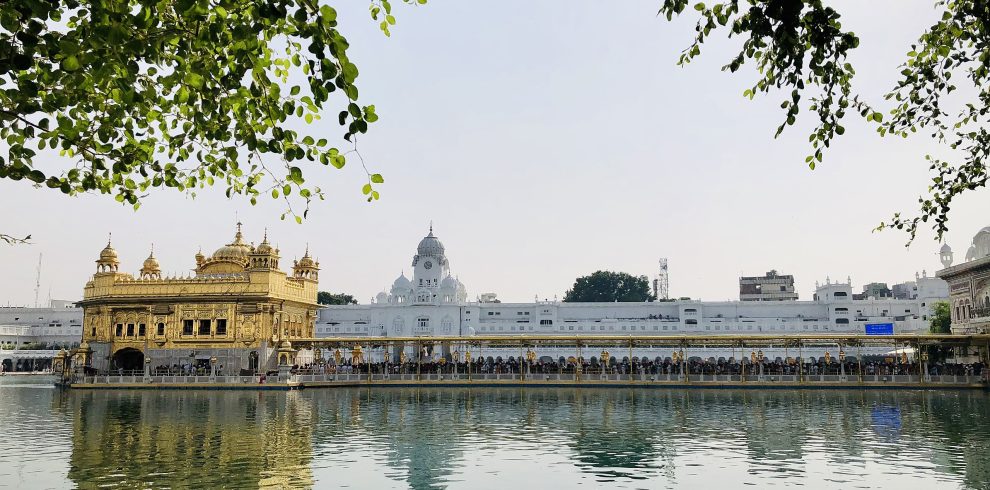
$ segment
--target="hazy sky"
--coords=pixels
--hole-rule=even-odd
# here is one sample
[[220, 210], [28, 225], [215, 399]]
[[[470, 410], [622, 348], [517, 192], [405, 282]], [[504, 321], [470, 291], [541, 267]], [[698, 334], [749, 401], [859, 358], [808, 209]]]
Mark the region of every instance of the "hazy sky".
[[[700, 61], [684, 69], [676, 67], [677, 53], [691, 41], [693, 19], [669, 23], [655, 15], [660, 0], [615, 2], [563, 1], [464, 2], [433, 0], [424, 7], [397, 6], [392, 38], [385, 38], [368, 16], [365, 2], [341, 2], [339, 19], [360, 70], [361, 103], [374, 103], [381, 118], [359, 145], [371, 168], [385, 176], [381, 201], [368, 205], [361, 196], [364, 174], [353, 162], [342, 171], [313, 168], [308, 175], [329, 191], [329, 200], [316, 204], [304, 225], [279, 221], [283, 203], [262, 201], [257, 207], [206, 190], [194, 200], [170, 191], [150, 197], [137, 213], [104, 196], [67, 197], [18, 182], [0, 181], [1, 232], [34, 235], [32, 246], [0, 247], [0, 303], [33, 304], [37, 256], [44, 254], [40, 298], [78, 299], [110, 231], [124, 270], [136, 273], [153, 242], [164, 271], [188, 273], [200, 245], [206, 254], [231, 240], [238, 216], [249, 240], [260, 241], [264, 226], [282, 249], [283, 266], [302, 254], [307, 241], [322, 263], [320, 289], [354, 294], [364, 303], [405, 271], [431, 220], [448, 253], [452, 271], [467, 285], [470, 297], [489, 291], [510, 302], [563, 295], [577, 277], [603, 268], [653, 276], [658, 258], [669, 257], [671, 295], [716, 300], [737, 299], [737, 276], [761, 274], [772, 268], [795, 275], [801, 299], [809, 299], [816, 280], [852, 278], [856, 288], [869, 281], [899, 282], [912, 279], [916, 270], [940, 268], [930, 232], [906, 250], [904, 234], [871, 230], [895, 211], [913, 212], [929, 178], [923, 154], [941, 150], [927, 138], [883, 139], [853, 117], [819, 169], [810, 172], [803, 160], [809, 149], [805, 128], [791, 128], [775, 141], [772, 135], [781, 118], [780, 95], [750, 101], [741, 96], [754, 74], [719, 72], [735, 43], [716, 35]], [[857, 90], [877, 101], [892, 84], [909, 45], [936, 16], [931, 1], [834, 1], [862, 42], [854, 57]], [[990, 224], [990, 193], [980, 190], [955, 203], [948, 240], [961, 258], [978, 228]], [[339, 140], [335, 106], [312, 133]], [[39, 165], [51, 169], [63, 164], [52, 160]]]

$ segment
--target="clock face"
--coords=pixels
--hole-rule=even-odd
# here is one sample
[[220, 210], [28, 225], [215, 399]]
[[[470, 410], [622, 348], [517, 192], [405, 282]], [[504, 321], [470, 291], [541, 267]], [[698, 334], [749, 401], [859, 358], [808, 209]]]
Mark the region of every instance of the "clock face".
[[424, 268], [428, 270], [432, 268], [432, 262], [430, 261], [426, 261], [424, 264]]

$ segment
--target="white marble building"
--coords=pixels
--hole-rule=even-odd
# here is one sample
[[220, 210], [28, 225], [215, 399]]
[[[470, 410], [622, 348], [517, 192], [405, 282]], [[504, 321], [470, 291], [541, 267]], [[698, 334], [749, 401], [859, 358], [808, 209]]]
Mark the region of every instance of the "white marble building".
[[917, 297], [913, 299], [895, 299], [891, 298], [854, 300], [851, 282], [826, 282], [817, 286], [812, 301], [766, 301], [760, 302], [683, 300], [664, 302], [622, 303], [566, 303], [555, 301], [524, 303], [497, 303], [488, 294], [487, 301], [469, 301], [465, 286], [451, 273], [444, 247], [431, 228], [429, 234], [420, 241], [413, 259], [413, 278], [401, 274], [388, 291], [379, 292], [372, 304], [328, 306], [320, 310], [316, 328], [317, 337], [501, 336], [506, 335], [602, 335], [755, 334], [773, 336], [825, 333], [864, 333], [868, 324], [893, 324], [894, 333], [926, 332], [933, 303], [949, 298], [946, 281], [925, 274], [916, 276]]
[[83, 312], [70, 301], [52, 300], [50, 306], [37, 308], [25, 307], [0, 307], [0, 348], [11, 349], [30, 344], [44, 344], [64, 346], [75, 346], [81, 341]]

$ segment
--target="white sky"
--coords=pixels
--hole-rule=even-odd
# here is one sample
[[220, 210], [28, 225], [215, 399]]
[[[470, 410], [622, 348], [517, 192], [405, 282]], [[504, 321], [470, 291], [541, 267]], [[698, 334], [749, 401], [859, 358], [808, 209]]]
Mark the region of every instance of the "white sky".
[[[853, 117], [819, 169], [810, 172], [803, 160], [810, 148], [804, 128], [791, 128], [774, 141], [783, 95], [747, 100], [741, 94], [753, 80], [753, 72], [727, 74], [718, 69], [732, 54], [721, 33], [710, 41], [701, 60], [683, 70], [675, 66], [678, 52], [691, 41], [693, 19], [669, 23], [656, 16], [659, 0], [618, 2], [546, 1], [461, 2], [433, 0], [425, 7], [397, 6], [392, 38], [386, 38], [368, 17], [365, 2], [343, 2], [339, 17], [360, 72], [361, 103], [374, 103], [381, 117], [360, 144], [372, 170], [385, 175], [381, 201], [368, 205], [359, 191], [365, 176], [353, 161], [343, 171], [312, 167], [306, 176], [329, 191], [329, 200], [315, 204], [304, 225], [279, 221], [283, 203], [263, 201], [257, 207], [223, 198], [223, 189], [201, 191], [195, 201], [172, 191], [150, 197], [137, 213], [105, 196], [67, 197], [20, 182], [0, 181], [1, 232], [34, 235], [32, 246], [0, 247], [0, 304], [32, 304], [38, 255], [44, 254], [40, 298], [78, 299], [110, 231], [124, 270], [136, 273], [153, 242], [164, 271], [187, 272], [200, 245], [206, 254], [232, 239], [237, 214], [249, 240], [259, 242], [264, 226], [282, 249], [283, 266], [302, 253], [306, 242], [322, 262], [321, 289], [355, 294], [363, 303], [409, 268], [416, 246], [432, 219], [456, 274], [468, 286], [470, 297], [490, 291], [511, 302], [563, 295], [577, 277], [603, 268], [653, 276], [658, 258], [669, 257], [671, 295], [716, 300], [737, 298], [737, 276], [761, 274], [772, 268], [795, 276], [802, 299], [810, 299], [815, 280], [852, 278], [855, 287], [874, 280], [892, 283], [913, 279], [916, 270], [938, 270], [937, 246], [928, 232], [907, 250], [903, 233], [871, 231], [896, 211], [914, 212], [929, 179], [924, 153], [942, 151], [928, 138], [883, 139]], [[852, 60], [857, 69], [856, 89], [876, 101], [892, 85], [911, 42], [937, 17], [929, 1], [834, 2], [863, 42]], [[990, 193], [981, 190], [955, 202], [948, 241], [961, 258], [976, 230], [990, 223]], [[335, 106], [311, 133], [340, 140]], [[45, 161], [41, 169], [65, 165]]]

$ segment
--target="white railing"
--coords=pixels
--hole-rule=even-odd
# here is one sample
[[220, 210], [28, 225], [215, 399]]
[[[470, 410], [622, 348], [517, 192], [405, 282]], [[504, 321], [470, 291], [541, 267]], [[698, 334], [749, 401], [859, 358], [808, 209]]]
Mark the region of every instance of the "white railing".
[[865, 375], [861, 377], [857, 374], [835, 375], [771, 375], [747, 374], [743, 376], [736, 374], [698, 374], [682, 375], [677, 373], [659, 374], [603, 374], [599, 373], [583, 374], [577, 381], [575, 374], [515, 373], [419, 373], [371, 374], [349, 373], [329, 373], [325, 374], [297, 374], [286, 377], [268, 376], [263, 382], [260, 375], [246, 376], [170, 375], [115, 374], [77, 377], [78, 382], [89, 385], [151, 384], [168, 385], [187, 385], [208, 384], [239, 385], [340, 383], [345, 384], [363, 383], [432, 382], [562, 382], [594, 384], [621, 384], [630, 382], [719, 384], [774, 383], [790, 383], [804, 385], [865, 384], [876, 385], [890, 384], [907, 385], [961, 385], [978, 384], [984, 382], [983, 376], [973, 375], [932, 375], [921, 378], [917, 375]]

